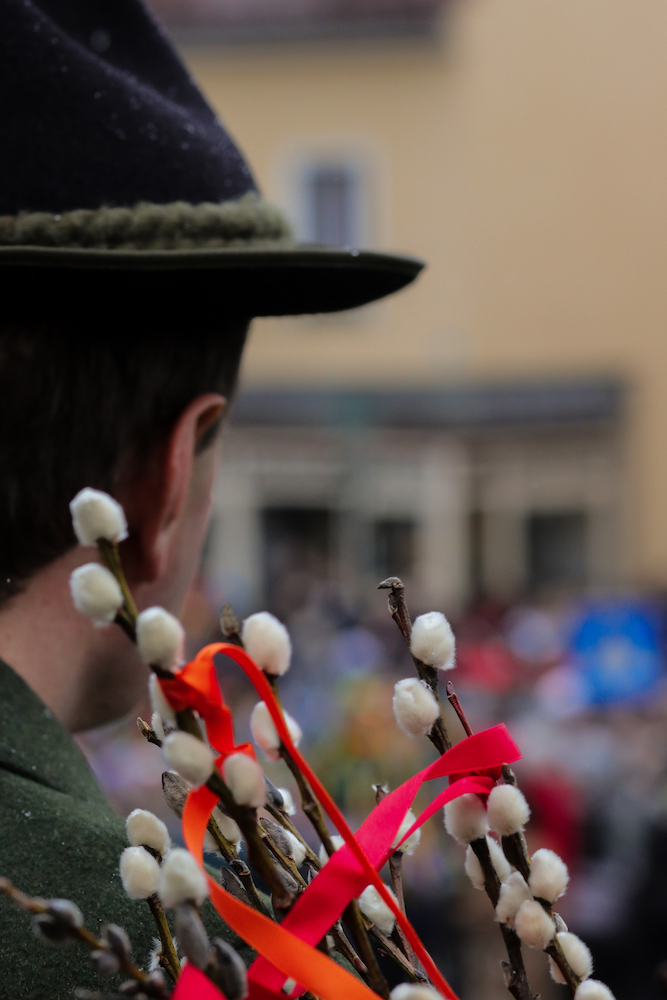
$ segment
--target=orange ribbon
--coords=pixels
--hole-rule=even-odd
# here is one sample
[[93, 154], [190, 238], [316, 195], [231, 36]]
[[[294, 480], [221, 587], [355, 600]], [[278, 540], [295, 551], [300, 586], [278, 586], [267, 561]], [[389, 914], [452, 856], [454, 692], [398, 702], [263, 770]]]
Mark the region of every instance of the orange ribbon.
[[[335, 868], [348, 875], [350, 895], [342, 884], [335, 905], [338, 915], [363, 886], [372, 883], [388, 906], [437, 990], [448, 1000], [457, 1000], [456, 995], [443, 977], [336, 806], [293, 742], [265, 675], [241, 648], [227, 643], [215, 643], [206, 647], [172, 679], [159, 680], [165, 696], [176, 711], [193, 707], [205, 721], [210, 742], [220, 754], [220, 761], [233, 752], [255, 753], [249, 744], [234, 745], [232, 714], [222, 699], [212, 658], [220, 652], [231, 658], [242, 668], [266, 704], [280, 738], [310, 784], [323, 807], [346, 842], [347, 849], [334, 855], [326, 878], [316, 877], [281, 924], [277, 924], [231, 895], [209, 877], [210, 894], [217, 911], [233, 930], [262, 956], [250, 970], [250, 1000], [285, 997], [281, 990], [284, 980], [271, 975], [267, 963], [300, 985], [291, 995], [309, 990], [322, 1000], [371, 1000], [376, 994], [288, 927], [292, 923], [305, 934], [297, 909], [312, 908], [315, 895], [331, 883]], [[392, 827], [384, 831], [388, 848], [422, 780], [446, 774], [458, 777], [457, 788], [450, 786], [417, 821], [413, 830], [441, 805], [468, 790], [485, 796], [494, 782], [493, 777], [466, 778], [461, 775], [491, 767], [494, 773], [501, 762], [516, 760], [520, 754], [502, 726], [463, 741], [393, 793]], [[185, 843], [203, 868], [203, 841], [209, 819], [218, 798], [205, 787], [190, 792], [182, 816]], [[391, 815], [392, 805], [385, 799], [366, 822]], [[382, 850], [378, 864], [379, 868], [388, 853]]]

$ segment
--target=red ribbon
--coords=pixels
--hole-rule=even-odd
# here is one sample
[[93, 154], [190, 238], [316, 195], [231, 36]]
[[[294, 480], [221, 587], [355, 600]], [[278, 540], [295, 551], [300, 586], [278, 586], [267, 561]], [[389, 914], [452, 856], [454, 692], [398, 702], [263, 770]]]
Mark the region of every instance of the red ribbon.
[[224, 997], [208, 977], [194, 965], [188, 963], [184, 967], [170, 1000], [191, 1000], [195, 998], [199, 1000], [224, 1000]]
[[[249, 971], [250, 1000], [285, 1000], [281, 989], [287, 977], [299, 983], [290, 996], [309, 990], [323, 1000], [369, 1000], [376, 994], [314, 947], [347, 906], [369, 884], [375, 885], [436, 988], [448, 1000], [458, 1000], [377, 873], [394, 849], [390, 846], [423, 781], [448, 775], [451, 783], [418, 818], [401, 843], [448, 801], [471, 791], [485, 798], [500, 775], [501, 764], [517, 760], [521, 754], [502, 725], [465, 739], [383, 799], [355, 835], [321, 783], [293, 743], [266, 676], [239, 646], [219, 642], [206, 647], [173, 678], [159, 681], [165, 695], [175, 711], [193, 707], [206, 722], [208, 737], [222, 759], [234, 752], [255, 753], [249, 744], [234, 745], [232, 716], [220, 693], [212, 657], [223, 652], [242, 668], [266, 704], [281, 739], [346, 843], [329, 861], [296, 902], [281, 924], [275, 923], [223, 890], [219, 884], [208, 878], [212, 901], [222, 917], [259, 955]], [[205, 787], [190, 792], [182, 815], [185, 844], [203, 867], [203, 841], [207, 823], [218, 799]], [[180, 994], [178, 1000], [195, 997], [196, 991]]]

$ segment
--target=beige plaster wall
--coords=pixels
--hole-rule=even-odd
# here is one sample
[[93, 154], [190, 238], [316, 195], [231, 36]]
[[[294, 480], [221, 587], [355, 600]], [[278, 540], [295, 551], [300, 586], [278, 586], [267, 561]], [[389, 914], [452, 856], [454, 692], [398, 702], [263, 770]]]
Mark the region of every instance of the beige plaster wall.
[[350, 148], [367, 157], [375, 191], [373, 232], [376, 245], [411, 251], [429, 260], [429, 269], [414, 288], [381, 305], [342, 319], [258, 321], [246, 363], [245, 380], [256, 385], [444, 384], [457, 381], [604, 376], [622, 377], [631, 388], [627, 420], [628, 506], [627, 578], [667, 583], [667, 5], [661, 0], [456, 0], [443, 18], [441, 37], [430, 43], [404, 42], [307, 44], [235, 49], [196, 47], [184, 53], [194, 73], [251, 161], [267, 195], [285, 201], [285, 164], [303, 148]]

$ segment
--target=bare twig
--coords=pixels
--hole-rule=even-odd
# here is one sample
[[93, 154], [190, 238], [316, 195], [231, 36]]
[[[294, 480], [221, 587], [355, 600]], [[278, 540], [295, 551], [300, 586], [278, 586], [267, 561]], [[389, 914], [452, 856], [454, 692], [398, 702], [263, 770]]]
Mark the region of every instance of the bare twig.
[[[153, 995], [151, 977], [133, 964], [127, 954], [121, 949], [112, 949], [107, 940], [98, 938], [84, 926], [78, 926], [72, 922], [67, 928], [69, 935], [85, 944], [93, 952], [108, 952], [114, 955], [121, 970], [131, 978], [142, 984], [145, 990]], [[52, 908], [47, 900], [31, 897], [18, 889], [6, 878], [0, 876], [0, 893], [7, 896], [23, 909], [37, 915], [52, 916]]]
[[446, 686], [447, 698], [457, 715], [468, 737], [474, 734], [468, 722], [458, 697], [455, 692], [452, 681], [448, 681]]
[[443, 717], [438, 685], [438, 670], [424, 663], [412, 654], [410, 647], [412, 624], [405, 596], [405, 590], [404, 585], [398, 577], [390, 577], [378, 584], [378, 589], [389, 589], [388, 606], [391, 615], [402, 634], [408, 648], [419, 677], [428, 684], [435, 698], [439, 708], [439, 717], [435, 722], [428, 737], [441, 755], [452, 747], [452, 742], [447, 731]]
[[[503, 963], [503, 969], [508, 990], [517, 1000], [537, 1000], [529, 986], [523, 958], [520, 940], [514, 931], [504, 924], [500, 924], [501, 933], [506, 947], [509, 963]], [[471, 847], [479, 861], [484, 876], [485, 890], [494, 908], [498, 902], [500, 891], [500, 882], [492, 862], [486, 838], [482, 838], [471, 842]]]
[[160, 748], [162, 747], [162, 741], [157, 735], [154, 729], [149, 725], [139, 716], [137, 719], [137, 725], [140, 732], [148, 742]]
[[401, 949], [374, 924], [365, 921], [368, 933], [374, 938], [379, 949], [383, 952], [397, 964], [409, 978], [412, 982], [424, 983], [429, 982], [424, 972], [418, 965], [414, 965]]
[[347, 959], [359, 975], [367, 980], [368, 976], [368, 969], [361, 960], [354, 949], [350, 944], [342, 929], [340, 922], [338, 922], [331, 928], [330, 932], [333, 937], [335, 949]]
[[162, 947], [162, 956], [161, 963], [175, 983], [181, 973], [181, 966], [162, 903], [156, 893], [146, 899], [156, 923]]
[[241, 636], [242, 623], [237, 617], [229, 603], [224, 603], [220, 613], [220, 626], [222, 633], [228, 642], [243, 648], [243, 642]]

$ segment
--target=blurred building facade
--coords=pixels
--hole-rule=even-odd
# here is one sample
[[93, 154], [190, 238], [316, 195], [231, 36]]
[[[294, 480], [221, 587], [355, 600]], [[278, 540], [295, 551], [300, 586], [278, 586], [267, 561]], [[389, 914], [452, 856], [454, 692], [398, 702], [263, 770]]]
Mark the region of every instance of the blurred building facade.
[[286, 208], [303, 239], [406, 250], [425, 258], [430, 266], [414, 287], [387, 301], [343, 316], [256, 321], [244, 370], [244, 387], [227, 440], [206, 571], [242, 610], [272, 596], [272, 580], [288, 575], [296, 592], [308, 578], [342, 583], [346, 592], [361, 601], [381, 576], [398, 571], [411, 581], [420, 605], [456, 610], [477, 594], [489, 593], [511, 598], [556, 588], [595, 589], [667, 584], [667, 281], [667, 130], [663, 110], [667, 96], [667, 8], [656, 0], [587, 0], [450, 0], [154, 0], [200, 84], [250, 159], [264, 194]]

